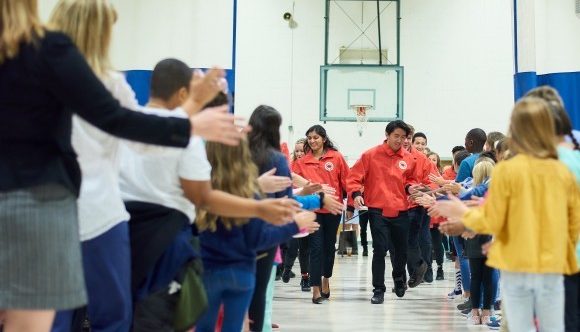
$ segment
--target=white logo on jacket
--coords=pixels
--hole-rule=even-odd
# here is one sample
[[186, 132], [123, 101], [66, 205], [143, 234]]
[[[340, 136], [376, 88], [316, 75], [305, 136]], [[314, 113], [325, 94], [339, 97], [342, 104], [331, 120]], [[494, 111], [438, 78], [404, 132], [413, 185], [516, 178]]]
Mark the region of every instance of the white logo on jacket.
[[334, 169], [334, 165], [333, 163], [329, 161], [330, 162], [326, 162], [324, 166], [325, 170], [329, 172], [333, 170]]
[[400, 160], [402, 161], [399, 161], [399, 168], [402, 170], [406, 170], [407, 168], [407, 164], [404, 160]]

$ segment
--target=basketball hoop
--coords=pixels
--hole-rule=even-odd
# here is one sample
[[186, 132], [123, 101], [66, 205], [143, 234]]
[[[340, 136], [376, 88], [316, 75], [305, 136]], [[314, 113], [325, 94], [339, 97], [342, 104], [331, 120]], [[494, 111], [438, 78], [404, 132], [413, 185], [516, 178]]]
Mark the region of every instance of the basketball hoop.
[[364, 128], [365, 128], [368, 122], [368, 111], [372, 110], [374, 106], [370, 105], [350, 105], [351, 110], [354, 112], [356, 117], [359, 136], [362, 136]]

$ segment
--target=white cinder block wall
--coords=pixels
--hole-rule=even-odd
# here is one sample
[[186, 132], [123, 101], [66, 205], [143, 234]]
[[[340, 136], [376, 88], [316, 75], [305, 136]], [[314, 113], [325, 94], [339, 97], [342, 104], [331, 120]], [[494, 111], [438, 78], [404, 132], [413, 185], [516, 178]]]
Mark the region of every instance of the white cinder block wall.
[[[443, 1], [403, 0], [401, 14], [401, 65], [405, 66], [404, 105], [404, 119], [429, 136], [430, 148], [449, 158], [451, 146], [462, 144], [466, 131], [474, 127], [505, 131], [513, 101], [513, 58], [512, 13], [510, 0], [449, 0]], [[283, 115], [282, 139], [292, 142], [303, 135], [308, 126], [319, 123], [319, 66], [323, 64], [324, 46], [324, 20], [325, 0], [238, 0], [236, 60], [236, 113], [248, 116], [258, 104], [268, 104], [277, 108]], [[233, 0], [112, 0], [119, 14], [112, 52], [113, 62], [119, 70], [138, 69], [150, 70], [159, 59], [171, 56], [181, 58], [193, 67], [221, 66], [230, 69], [232, 60]], [[385, 123], [370, 123], [363, 136], [359, 138], [355, 123], [329, 122], [325, 125], [332, 138], [352, 164], [361, 152], [383, 141]], [[340, 33], [334, 35], [330, 54], [336, 54], [338, 45], [348, 44], [352, 39], [351, 23], [335, 11], [333, 29]], [[383, 47], [388, 49], [394, 62], [394, 32], [385, 18], [383, 24]], [[41, 17], [46, 18], [56, 0], [40, 0]], [[282, 17], [284, 11], [293, 12], [298, 27], [292, 31]], [[360, 4], [341, 2], [344, 8], [360, 8]], [[364, 12], [373, 12], [374, 6]], [[294, 130], [287, 130], [291, 124]]]

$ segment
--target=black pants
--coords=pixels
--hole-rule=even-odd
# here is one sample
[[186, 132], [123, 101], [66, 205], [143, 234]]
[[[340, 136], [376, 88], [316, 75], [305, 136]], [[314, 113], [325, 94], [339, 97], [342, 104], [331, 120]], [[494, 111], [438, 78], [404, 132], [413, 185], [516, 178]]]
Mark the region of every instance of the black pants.
[[256, 283], [252, 299], [249, 310], [249, 317], [252, 322], [250, 325], [250, 330], [254, 332], [258, 332], [262, 331], [264, 321], [266, 302], [266, 294], [272, 271], [277, 247], [275, 247], [263, 252], [258, 252], [258, 258], [267, 253], [265, 257], [258, 259], [256, 267]]
[[445, 252], [451, 252], [451, 244], [448, 236], [442, 234], [441, 239], [442, 244], [444, 248]]
[[321, 277], [330, 278], [332, 275], [335, 256], [335, 247], [337, 235], [337, 231], [340, 223], [341, 217], [340, 215], [325, 214], [317, 213], [316, 221], [320, 224], [319, 230], [309, 236], [310, 256], [310, 283], [312, 287], [321, 286]]
[[308, 237], [298, 238], [299, 239], [294, 238], [290, 240], [289, 245], [284, 258], [284, 269], [291, 270], [297, 257], [298, 257], [301, 271], [302, 275], [308, 274], [309, 270], [309, 241]]
[[[444, 260], [444, 248], [442, 240], [441, 240], [443, 236], [437, 227], [435, 227], [430, 230], [430, 232], [433, 246], [434, 256], [436, 263], [440, 266], [443, 264]], [[427, 262], [432, 266], [433, 256], [430, 262]]]
[[409, 210], [410, 228], [408, 238], [408, 257], [407, 268], [410, 276], [412, 275], [415, 269], [424, 262], [427, 263], [431, 261], [431, 238], [429, 228], [430, 219], [423, 207], [416, 207]]
[[482, 293], [481, 289], [483, 286], [483, 302], [482, 309], [487, 310], [491, 309], [493, 298], [492, 279], [493, 269], [486, 265], [487, 257], [482, 258], [469, 258], [469, 263], [471, 274], [471, 299], [472, 309], [479, 309]]
[[580, 273], [570, 276], [565, 276], [565, 328], [566, 332], [580, 331]]
[[401, 212], [397, 218], [387, 218], [382, 216], [382, 210], [378, 209], [369, 209], [369, 218], [371, 233], [373, 240], [373, 255], [372, 262], [373, 286], [375, 290], [386, 291], [385, 278], [385, 258], [387, 250], [390, 250], [393, 263], [393, 269], [392, 276], [394, 280], [405, 280], [405, 267], [407, 260], [409, 225], [408, 212]]
[[[360, 234], [361, 244], [363, 248], [368, 246], [367, 233], [367, 229], [369, 221], [369, 214], [368, 212], [360, 214], [360, 210], [359, 212], [359, 216]], [[361, 211], [364, 212], [366, 211]]]

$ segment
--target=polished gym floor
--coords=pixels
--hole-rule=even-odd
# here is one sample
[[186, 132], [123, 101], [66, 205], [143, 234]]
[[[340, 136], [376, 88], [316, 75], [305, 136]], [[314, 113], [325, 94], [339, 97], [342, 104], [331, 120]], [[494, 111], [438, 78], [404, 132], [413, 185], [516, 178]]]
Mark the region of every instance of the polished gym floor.
[[[334, 274], [331, 280], [331, 300], [317, 306], [311, 302], [311, 293], [302, 292], [299, 287], [300, 280], [298, 276], [286, 284], [276, 280], [273, 316], [273, 322], [280, 325], [280, 331], [307, 331], [311, 332], [330, 331], [468, 331], [489, 331], [488, 327], [468, 327], [465, 319], [455, 307], [461, 300], [448, 300], [447, 295], [454, 286], [454, 272], [453, 263], [446, 261], [444, 267], [446, 279], [428, 284], [424, 283], [416, 288], [408, 290], [404, 298], [399, 298], [393, 293], [387, 293], [383, 305], [374, 305], [369, 302], [372, 296], [371, 273], [372, 251], [368, 257], [356, 256], [346, 257], [336, 256]], [[388, 256], [386, 276], [391, 276], [391, 266]], [[392, 289], [392, 278], [387, 278], [387, 289]], [[297, 261], [293, 271], [299, 275]]]

